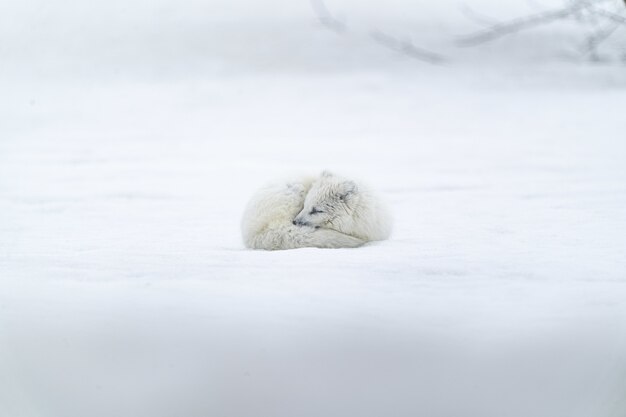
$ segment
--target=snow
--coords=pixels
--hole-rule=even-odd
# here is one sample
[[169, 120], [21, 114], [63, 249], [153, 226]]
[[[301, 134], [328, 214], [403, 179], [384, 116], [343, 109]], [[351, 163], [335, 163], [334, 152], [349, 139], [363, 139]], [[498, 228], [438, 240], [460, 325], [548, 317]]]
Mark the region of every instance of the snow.
[[[457, 50], [448, 39], [472, 29], [450, 0], [426, 7], [394, 1], [377, 17], [375, 3], [337, 2], [336, 9], [346, 14], [351, 32], [341, 37], [317, 25], [307, 2], [263, 8], [244, 2], [136, 2], [55, 6], [35, 1], [12, 5], [2, 17], [2, 38], [11, 40], [2, 50], [0, 118], [0, 415], [16, 417], [133, 416], [427, 416], [622, 417], [626, 409], [626, 152], [622, 111], [626, 98], [626, 74], [618, 63], [591, 65], [558, 56], [575, 36], [568, 26], [523, 35], [477, 49]], [[352, 250], [249, 251], [243, 248], [238, 224], [246, 201], [261, 184], [291, 172], [316, 173], [326, 168], [364, 179], [378, 189], [395, 211], [393, 239]], [[429, 48], [444, 52], [450, 60], [442, 66], [427, 65], [387, 50], [362, 35], [369, 25], [400, 33], [413, 22], [424, 24], [412, 34]]]

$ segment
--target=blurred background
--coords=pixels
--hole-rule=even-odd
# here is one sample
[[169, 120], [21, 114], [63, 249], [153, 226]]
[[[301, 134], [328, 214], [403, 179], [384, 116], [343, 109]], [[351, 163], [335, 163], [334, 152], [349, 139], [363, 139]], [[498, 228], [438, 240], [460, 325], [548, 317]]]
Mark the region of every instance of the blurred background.
[[[626, 4], [618, 0], [314, 1], [114, 0], [104, 2], [0, 0], [0, 416], [22, 417], [325, 416], [626, 417], [626, 128]], [[352, 250], [247, 251], [241, 241], [239, 223], [245, 204], [256, 189], [273, 178], [327, 169], [366, 180], [382, 193], [396, 215], [393, 239]]]

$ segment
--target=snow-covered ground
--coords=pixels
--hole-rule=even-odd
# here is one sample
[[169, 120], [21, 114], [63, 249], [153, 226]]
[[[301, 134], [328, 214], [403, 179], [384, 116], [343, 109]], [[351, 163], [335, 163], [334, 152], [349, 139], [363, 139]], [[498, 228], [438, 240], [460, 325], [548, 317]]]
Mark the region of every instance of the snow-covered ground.
[[[307, 1], [259, 5], [246, 2], [117, 2], [98, 4], [15, 2], [1, 15], [0, 113], [0, 416], [10, 417], [236, 417], [380, 416], [475, 417], [623, 417], [626, 413], [626, 140], [626, 73], [623, 64], [577, 64], [567, 51], [577, 28], [564, 25], [475, 49], [457, 50], [450, 40], [472, 28], [451, 0], [432, 5], [332, 3], [350, 24], [350, 32], [340, 36], [317, 25]], [[379, 189], [396, 213], [393, 239], [354, 250], [305, 249], [279, 252], [245, 251], [240, 239], [239, 220], [248, 197], [264, 182], [291, 172], [317, 172], [325, 168], [364, 179]], [[445, 65], [431, 66], [384, 49], [363, 35], [368, 27], [402, 34], [414, 24], [414, 38], [449, 58]], [[513, 16], [526, 5], [482, 1], [477, 5]]]

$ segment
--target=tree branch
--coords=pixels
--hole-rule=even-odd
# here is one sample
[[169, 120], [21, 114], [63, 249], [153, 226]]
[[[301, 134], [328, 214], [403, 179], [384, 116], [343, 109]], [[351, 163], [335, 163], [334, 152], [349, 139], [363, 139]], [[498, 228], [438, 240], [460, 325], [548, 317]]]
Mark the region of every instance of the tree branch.
[[565, 8], [543, 12], [514, 19], [506, 22], [495, 24], [488, 28], [463, 37], [457, 43], [461, 46], [471, 46], [491, 41], [516, 32], [541, 25], [572, 16], [587, 5], [580, 2]]
[[[411, 58], [426, 62], [432, 64], [440, 64], [445, 60], [442, 56], [433, 52], [415, 46], [411, 41], [405, 40], [400, 40], [380, 31], [371, 31], [368, 36], [378, 44], [403, 54]], [[336, 33], [341, 34], [347, 33], [347, 25], [342, 21], [336, 18], [326, 6], [323, 0], [310, 0], [311, 6], [321, 24], [330, 30]]]
[[428, 62], [432, 64], [442, 64], [446, 59], [442, 56], [433, 52], [417, 47], [409, 40], [400, 40], [380, 31], [372, 31], [369, 36], [378, 43], [388, 48], [413, 58]]
[[[617, 14], [606, 10], [594, 7], [590, 7], [590, 10], [595, 14], [606, 18], [616, 23], [622, 24], [626, 24], [626, 17]], [[624, 1], [626, 5], [626, 0], [624, 0]]]
[[310, 0], [310, 3], [321, 24], [327, 28], [337, 33], [344, 33], [347, 29], [346, 23], [342, 21], [333, 16], [328, 9], [323, 1], [324, 0]]

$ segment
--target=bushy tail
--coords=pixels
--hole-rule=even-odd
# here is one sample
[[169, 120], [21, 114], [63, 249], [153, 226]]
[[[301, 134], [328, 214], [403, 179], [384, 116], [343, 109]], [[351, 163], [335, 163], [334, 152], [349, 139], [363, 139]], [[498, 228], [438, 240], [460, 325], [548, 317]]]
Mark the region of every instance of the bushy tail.
[[329, 229], [316, 229], [308, 227], [287, 225], [277, 228], [269, 228], [260, 233], [256, 234], [245, 239], [246, 246], [253, 249], [276, 250], [303, 248], [307, 247], [326, 248], [352, 248], [360, 246], [366, 242], [364, 240]]

